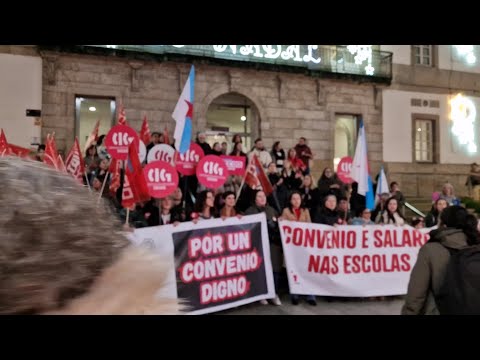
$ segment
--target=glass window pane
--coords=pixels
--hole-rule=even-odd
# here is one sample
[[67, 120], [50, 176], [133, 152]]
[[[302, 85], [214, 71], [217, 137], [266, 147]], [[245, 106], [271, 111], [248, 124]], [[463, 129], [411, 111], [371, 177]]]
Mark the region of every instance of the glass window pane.
[[419, 46], [416, 46], [414, 47], [415, 55], [420, 55], [420, 47]]
[[415, 56], [415, 64], [421, 64], [421, 60], [420, 56]]
[[430, 58], [428, 57], [423, 57], [423, 64], [425, 65], [429, 65], [430, 63]]
[[429, 56], [430, 54], [430, 50], [429, 46], [427, 46], [423, 48], [423, 55], [425, 56]]
[[115, 102], [113, 99], [105, 98], [94, 98], [78, 96], [76, 98], [76, 110], [77, 130], [77, 134], [81, 150], [83, 150], [89, 136], [94, 129], [97, 121], [100, 120], [99, 129], [99, 135], [106, 135], [114, 123], [115, 106]]

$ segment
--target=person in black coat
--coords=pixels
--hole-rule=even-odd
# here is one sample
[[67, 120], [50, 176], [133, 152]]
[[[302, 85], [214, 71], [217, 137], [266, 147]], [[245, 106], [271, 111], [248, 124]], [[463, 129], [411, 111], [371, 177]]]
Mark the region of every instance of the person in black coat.
[[281, 175], [283, 179], [283, 183], [286, 187], [289, 192], [296, 190], [299, 190], [303, 180], [302, 179], [302, 174], [300, 170], [296, 171], [292, 168], [291, 162], [287, 159], [284, 163], [284, 167], [282, 171]]
[[281, 148], [280, 141], [276, 141], [273, 145], [272, 149], [271, 154], [272, 159], [276, 166], [277, 171], [280, 172], [284, 169], [283, 168], [284, 162], [286, 158], [285, 151]]
[[332, 169], [327, 167], [324, 170], [320, 179], [319, 179], [317, 187], [321, 197], [325, 197], [327, 195], [331, 194], [335, 195], [337, 199], [346, 196], [346, 188], [344, 184], [338, 179], [337, 175], [332, 170]]
[[335, 195], [327, 195], [324, 199], [323, 203], [321, 205], [317, 210], [314, 216], [313, 221], [315, 223], [328, 225], [332, 226], [336, 224], [339, 225], [345, 224], [340, 214], [337, 210], [337, 200]]
[[[278, 222], [278, 212], [273, 208], [267, 204], [267, 199], [264, 191], [260, 190], [255, 192], [253, 205], [248, 208], [245, 212], [245, 215], [250, 215], [254, 214], [265, 213], [267, 221], [267, 227], [270, 246], [270, 253], [275, 286], [276, 294], [275, 298], [271, 300], [274, 305], [281, 305], [281, 302], [278, 296], [280, 280], [283, 262], [283, 253], [279, 227]], [[262, 300], [262, 304], [266, 304], [266, 301]]]
[[268, 203], [273, 207], [274, 207], [280, 214], [287, 205], [288, 191], [284, 183], [284, 179], [277, 172], [276, 164], [273, 162], [269, 164], [268, 171], [268, 178], [271, 184], [273, 189], [273, 193], [268, 196]]
[[305, 175], [304, 177], [302, 186], [300, 187], [300, 191], [302, 198], [303, 206], [309, 210], [311, 218], [312, 218], [321, 201], [318, 189], [316, 188], [315, 184], [311, 175]]
[[350, 200], [350, 209], [353, 214], [357, 214], [358, 212], [366, 207], [366, 200], [365, 196], [358, 194], [358, 184], [357, 182], [353, 182], [351, 186], [352, 186], [352, 190]]
[[211, 147], [210, 146], [206, 141], [206, 137], [205, 133], [201, 133], [203, 132], [199, 133], [198, 133], [197, 137], [196, 142], [202, 149], [204, 153], [205, 156], [210, 155], [212, 151]]
[[[173, 200], [171, 196], [166, 196], [168, 197], [162, 199], [150, 201], [144, 208], [144, 216], [149, 226], [154, 226], [171, 224], [175, 224], [181, 222], [181, 218], [179, 213], [175, 211], [172, 211], [173, 207]], [[157, 205], [159, 202], [159, 206]]]

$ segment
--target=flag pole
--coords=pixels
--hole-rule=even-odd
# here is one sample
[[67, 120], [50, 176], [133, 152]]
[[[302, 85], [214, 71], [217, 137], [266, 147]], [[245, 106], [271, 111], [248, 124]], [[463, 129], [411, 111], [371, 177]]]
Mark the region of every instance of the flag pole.
[[100, 201], [100, 200], [102, 197], [104, 191], [108, 176], [109, 176], [109, 172], [107, 171], [105, 175], [105, 176], [99, 196], [97, 200], [97, 205]]
[[84, 172], [88, 188], [89, 188], [90, 192], [93, 190], [91, 189], [88, 177], [87, 171], [85, 169], [85, 172]]
[[183, 203], [183, 207], [185, 210], [186, 206], [186, 200], [188, 193], [188, 180], [189, 176], [186, 175], [184, 176], [185, 180], [184, 189], [183, 198], [184, 198]]
[[131, 209], [127, 208], [126, 220], [125, 225], [128, 225], [129, 224], [129, 220], [130, 210]]
[[237, 191], [235, 203], [236, 204], [238, 200], [241, 193], [241, 191], [245, 183], [246, 173], [246, 171], [244, 176], [243, 176], [241, 184], [239, 190]]

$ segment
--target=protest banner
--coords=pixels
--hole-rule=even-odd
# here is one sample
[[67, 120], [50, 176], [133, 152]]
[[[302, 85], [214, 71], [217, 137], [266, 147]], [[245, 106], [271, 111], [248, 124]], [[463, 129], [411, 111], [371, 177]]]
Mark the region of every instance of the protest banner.
[[242, 176], [245, 174], [246, 166], [246, 157], [242, 156], [231, 156], [221, 155], [220, 157], [223, 159], [226, 165], [230, 175], [235, 175]]
[[[124, 125], [114, 125], [107, 134], [105, 138], [105, 145], [109, 154], [114, 158], [118, 160], [126, 160], [128, 156], [129, 147], [130, 143], [134, 142], [137, 151], [141, 151], [140, 146], [140, 142], [137, 134], [135, 130], [128, 126]], [[139, 158], [142, 163], [146, 155], [146, 154], [139, 154]], [[140, 159], [142, 155], [143, 159]]]
[[148, 153], [147, 159], [147, 163], [150, 163], [156, 161], [164, 161], [169, 163], [172, 164], [174, 163], [175, 154], [175, 150], [172, 146], [165, 144], [158, 144], [154, 146], [153, 146]]
[[197, 144], [192, 142], [188, 150], [184, 154], [180, 154], [177, 150], [175, 153], [175, 162], [177, 171], [186, 176], [191, 176], [196, 174], [196, 168], [199, 161], [204, 157], [204, 153], [201, 147]]
[[337, 175], [340, 180], [344, 183], [346, 184], [350, 184], [354, 181], [353, 180], [350, 175], [353, 162], [353, 158], [346, 156], [348, 157], [343, 157], [340, 161], [337, 168]]
[[196, 169], [196, 173], [199, 183], [203, 185], [207, 188], [214, 189], [221, 187], [225, 183], [227, 179], [230, 174], [225, 163], [219, 156], [213, 155], [209, 155], [202, 158], [198, 164]]
[[155, 161], [150, 163], [143, 168], [145, 179], [147, 183], [149, 193], [152, 197], [157, 198], [164, 198], [174, 192], [178, 185], [179, 180], [177, 171], [170, 163], [163, 161]]
[[202, 221], [195, 224], [191, 222], [182, 223], [177, 226], [169, 225], [137, 229], [129, 238], [138, 246], [147, 246], [153, 251], [160, 253], [171, 265], [172, 271], [169, 275], [169, 285], [168, 294], [184, 301], [190, 314], [205, 314], [220, 311], [265, 299], [274, 298], [275, 294], [265, 214], [247, 216]]
[[420, 231], [408, 226], [379, 225], [363, 226], [339, 226], [335, 227], [324, 225], [286, 221], [280, 221], [280, 229], [287, 270], [290, 292], [296, 294], [309, 294], [331, 296], [361, 297], [397, 295], [406, 294], [411, 271], [416, 261], [419, 248], [429, 239], [428, 230]]

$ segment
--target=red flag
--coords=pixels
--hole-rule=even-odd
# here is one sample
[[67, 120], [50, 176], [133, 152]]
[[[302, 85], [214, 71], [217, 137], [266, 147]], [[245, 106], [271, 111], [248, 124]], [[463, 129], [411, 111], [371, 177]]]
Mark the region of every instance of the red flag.
[[0, 157], [7, 155], [8, 155], [11, 153], [10, 148], [8, 143], [4, 132], [2, 128], [0, 131]]
[[135, 207], [135, 195], [132, 187], [129, 180], [129, 177], [125, 174], [123, 187], [122, 192], [122, 207], [124, 208], [133, 210]]
[[58, 166], [58, 170], [62, 172], [67, 173], [66, 167], [61, 156], [59, 155], [61, 154], [58, 154], [57, 161]]
[[121, 162], [116, 159], [113, 158], [111, 161], [108, 172], [112, 174], [112, 175], [109, 188], [111, 193], [116, 193], [116, 192], [120, 186], [121, 182], [120, 181], [121, 174], [120, 169]]
[[143, 172], [136, 147], [134, 142], [132, 142], [129, 147], [128, 157], [126, 162], [127, 164], [125, 171], [124, 189], [122, 199], [122, 206], [131, 208], [131, 203], [132, 201], [130, 191], [133, 195], [134, 203], [146, 201], [150, 200], [152, 198], [149, 194], [148, 187]]
[[9, 155], [16, 155], [16, 156], [24, 158], [29, 156], [32, 151], [30, 149], [18, 146], [13, 144], [9, 144], [6, 138], [6, 136], [3, 130], [4, 129], [0, 129], [0, 156]]
[[169, 138], [167, 125], [165, 125], [164, 134], [164, 143], [170, 145], [170, 142]]
[[80, 149], [79, 143], [77, 138], [75, 138], [75, 141], [66, 159], [65, 163], [66, 171], [83, 184], [83, 177], [85, 169], [85, 165]]
[[92, 144], [98, 140], [99, 128], [100, 124], [100, 120], [97, 120], [97, 121], [94, 128], [90, 134], [85, 145], [85, 146], [84, 150], [86, 151]]
[[149, 126], [148, 124], [146, 115], [145, 114], [143, 121], [141, 129], [139, 133], [139, 139], [142, 140], [145, 145], [149, 145], [151, 136]]
[[254, 154], [250, 163], [247, 168], [245, 177], [245, 181], [250, 187], [254, 188], [261, 187], [267, 196], [271, 194], [273, 191], [272, 185], [270, 183], [267, 176], [264, 171], [262, 166], [259, 161], [256, 155]]
[[58, 170], [59, 169], [58, 158], [58, 153], [54, 137], [54, 132], [52, 135], [48, 134], [47, 136], [46, 147], [45, 152], [44, 163], [48, 164], [52, 166], [56, 169]]
[[120, 109], [118, 119], [118, 124], [121, 125], [127, 125], [126, 114], [125, 115], [125, 110], [123, 106], [124, 105], [120, 105]]
[[13, 154], [19, 157], [24, 158], [29, 157], [29, 156], [32, 152], [32, 150], [12, 144], [8, 144], [11, 154]]

